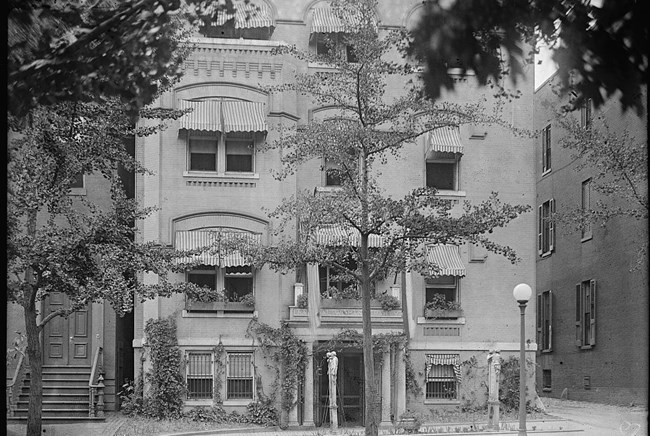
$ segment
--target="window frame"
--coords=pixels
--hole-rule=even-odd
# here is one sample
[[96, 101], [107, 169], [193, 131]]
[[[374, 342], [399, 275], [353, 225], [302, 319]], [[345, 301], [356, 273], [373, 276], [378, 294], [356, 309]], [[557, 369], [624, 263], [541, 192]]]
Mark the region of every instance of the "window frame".
[[539, 348], [542, 353], [547, 353], [552, 351], [552, 326], [553, 322], [552, 318], [553, 308], [553, 294], [551, 290], [547, 290], [537, 295], [537, 343]]
[[[209, 134], [203, 134], [197, 131], [188, 131], [186, 138], [186, 163], [185, 170], [187, 175], [234, 177], [246, 177], [257, 176], [257, 148], [261, 140], [259, 132], [232, 132], [228, 133], [218, 132], [209, 132]], [[192, 169], [192, 140], [214, 141], [216, 149], [215, 152], [215, 170], [206, 170]], [[251, 155], [251, 171], [228, 170], [228, 158], [229, 154], [227, 149], [228, 143], [248, 143], [251, 150], [250, 157]], [[235, 136], [249, 133], [250, 137], [237, 137]], [[238, 155], [238, 153], [232, 153], [229, 155]]]
[[552, 373], [551, 369], [543, 369], [542, 372], [542, 388], [543, 392], [551, 392], [552, 390]]
[[[592, 178], [588, 178], [581, 183], [581, 210], [584, 216], [585, 212], [591, 209]], [[593, 230], [591, 222], [583, 222], [581, 229], [581, 242], [589, 240], [593, 238]], [[586, 195], [585, 192], [585, 187], [586, 189]]]
[[[432, 152], [430, 157], [428, 156], [425, 161], [425, 186], [435, 188], [439, 193], [450, 192], [457, 192], [461, 190], [461, 184], [460, 161], [462, 156], [460, 153], [442, 152]], [[451, 185], [452, 185], [451, 189], [435, 187], [429, 184], [429, 173], [430, 169], [429, 164], [443, 164], [452, 166], [451, 172], [453, 179]]]
[[550, 172], [552, 168], [552, 163], [551, 158], [552, 154], [551, 150], [552, 142], [552, 130], [550, 123], [542, 129], [541, 142], [542, 140], [542, 176]]
[[[244, 401], [247, 403], [256, 399], [256, 388], [255, 365], [255, 353], [251, 350], [226, 350], [226, 357], [225, 382], [225, 403], [232, 402]], [[243, 355], [250, 356], [250, 378], [251, 383], [250, 396], [244, 396], [231, 397], [230, 381], [233, 379], [237, 380], [241, 380], [245, 379], [231, 376], [231, 355]], [[249, 379], [247, 376], [245, 380]]]
[[245, 275], [236, 274], [238, 275], [231, 274], [231, 277], [228, 276], [227, 267], [214, 266], [208, 265], [200, 265], [186, 272], [185, 281], [189, 283], [193, 283], [190, 278], [191, 275], [214, 275], [215, 290], [223, 290], [225, 295], [230, 299], [226, 302], [232, 302], [230, 300], [231, 296], [226, 287], [226, 282], [228, 278], [236, 277], [239, 278], [250, 278], [251, 282], [251, 292], [255, 297], [256, 279], [256, 270], [251, 266], [244, 266], [250, 268], [250, 272]]
[[[452, 376], [431, 376], [431, 374], [427, 375], [425, 370], [424, 391], [424, 398], [425, 404], [436, 404], [448, 402], [458, 402], [460, 398], [459, 399], [460, 382], [457, 377], [453, 364], [447, 364], [445, 365], [432, 365], [432, 369], [438, 366], [445, 367]], [[430, 393], [438, 391], [443, 391], [443, 389], [429, 389], [430, 383], [453, 383], [453, 397], [445, 396], [440, 397], [436, 396], [430, 396]], [[427, 353], [427, 356], [438, 354], [436, 353]]]
[[[186, 400], [191, 401], [212, 401], [214, 398], [215, 376], [215, 356], [213, 351], [209, 350], [200, 350], [185, 350], [185, 361], [186, 365], [185, 372], [185, 379], [187, 387]], [[197, 380], [211, 380], [209, 397], [191, 397], [190, 382], [191, 356], [200, 354], [203, 355], [210, 355], [210, 377], [192, 377]], [[208, 374], [196, 374], [199, 376], [203, 376]]]
[[556, 211], [555, 200], [552, 198], [545, 201], [538, 206], [538, 255], [542, 257], [550, 255], [555, 249], [555, 235], [556, 233], [555, 224], [552, 218]]
[[596, 304], [597, 300], [596, 283], [596, 279], [589, 279], [576, 284], [576, 291], [575, 310], [576, 319], [575, 321], [576, 329], [575, 344], [581, 349], [592, 349], [596, 344]]

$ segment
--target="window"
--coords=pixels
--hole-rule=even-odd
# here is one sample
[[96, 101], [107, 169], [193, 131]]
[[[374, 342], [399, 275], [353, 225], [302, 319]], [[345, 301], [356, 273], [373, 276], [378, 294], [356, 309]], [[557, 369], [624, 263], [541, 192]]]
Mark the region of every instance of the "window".
[[71, 183], [70, 184], [70, 188], [84, 188], [84, 177], [83, 173], [79, 173], [74, 176], [74, 177]]
[[593, 102], [591, 98], [586, 99], [580, 109], [581, 121], [581, 127], [588, 129], [591, 127], [592, 121], [592, 116]]
[[202, 265], [195, 268], [187, 273], [187, 281], [202, 287], [207, 287], [214, 290], [223, 289], [228, 302], [236, 302], [241, 301], [242, 297], [253, 292], [254, 288], [254, 280], [252, 266], [242, 266], [219, 268], [220, 267]]
[[340, 166], [333, 162], [328, 159], [325, 159], [325, 186], [341, 186], [341, 175]]
[[229, 173], [253, 173], [255, 169], [255, 135], [250, 132], [232, 132], [211, 137], [201, 136], [196, 132], [191, 132], [188, 140], [189, 148], [188, 171], [216, 172], [220, 174]]
[[227, 354], [227, 374], [226, 399], [253, 399], [253, 379], [253, 354], [249, 352], [244, 353], [240, 352], [235, 353], [231, 352]]
[[[591, 195], [591, 179], [582, 182], [582, 189], [581, 208], [583, 213], [583, 217], [587, 217], [591, 208], [591, 203], [590, 199]], [[582, 240], [586, 240], [592, 238], [592, 230], [591, 223], [588, 219], [584, 219], [583, 223], [581, 227], [581, 236]]]
[[188, 352], [186, 358], [187, 399], [213, 399], [213, 376], [214, 372], [213, 365], [213, 354], [210, 352]]
[[352, 63], [358, 63], [358, 60], [354, 47], [350, 45], [346, 45], [345, 47], [346, 51], [346, 56], [347, 62]]
[[590, 348], [596, 345], [596, 280], [587, 280], [576, 285], [576, 346], [583, 348]]
[[459, 190], [459, 154], [448, 152], [433, 152], [427, 160], [426, 165], [426, 186], [435, 188], [439, 190]]
[[357, 63], [358, 61], [354, 48], [350, 45], [344, 42], [344, 36], [334, 33], [315, 33], [311, 41], [312, 46], [315, 46], [316, 54], [320, 56], [332, 56], [334, 53], [344, 57], [345, 60], [350, 63]]
[[552, 390], [552, 377], [551, 379], [552, 374], [550, 369], [543, 369], [542, 378], [542, 385], [543, 391], [548, 392]]
[[551, 126], [550, 124], [542, 130], [542, 173], [545, 173], [551, 170]]
[[[357, 284], [355, 280], [341, 271], [339, 271], [335, 268], [327, 266], [319, 266], [319, 284], [321, 295], [327, 298], [334, 298], [336, 294], [344, 298], [352, 298], [358, 295]], [[357, 267], [356, 261], [352, 258], [348, 258], [344, 265], [347, 268], [354, 271]]]
[[437, 354], [430, 354], [426, 356], [426, 385], [425, 387], [427, 400], [458, 400], [458, 386], [460, 371], [460, 360], [459, 355]]
[[552, 291], [549, 290], [537, 295], [537, 342], [542, 352], [549, 352], [552, 348]]
[[553, 218], [553, 214], [555, 213], [555, 201], [551, 199], [538, 206], [538, 251], [539, 255], [546, 255], [551, 253], [554, 249], [555, 230]]
[[253, 172], [253, 162], [254, 146], [253, 135], [250, 133], [233, 133], [235, 132], [226, 134], [225, 140], [226, 154], [226, 172]]
[[218, 142], [216, 138], [202, 138], [190, 137], [189, 141], [190, 157], [189, 171], [216, 171], [217, 167], [217, 146]]
[[459, 278], [455, 276], [440, 276], [442, 277], [430, 278], [425, 279], [425, 309], [429, 303], [445, 304], [445, 307], [435, 315], [435, 318], [442, 319], [448, 319], [457, 318], [459, 314], [449, 311], [459, 306]]

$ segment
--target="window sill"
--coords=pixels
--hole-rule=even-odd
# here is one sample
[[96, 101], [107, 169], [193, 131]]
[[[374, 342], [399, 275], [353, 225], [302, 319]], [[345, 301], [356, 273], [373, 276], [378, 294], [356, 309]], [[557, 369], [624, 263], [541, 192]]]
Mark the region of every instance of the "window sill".
[[257, 310], [250, 312], [226, 312], [222, 311], [206, 312], [195, 312], [184, 310], [182, 312], [182, 318], [233, 318], [250, 319], [258, 317], [258, 312]]
[[542, 391], [545, 392], [552, 392], [552, 389], [550, 388], [543, 388]]
[[247, 399], [235, 399], [225, 400], [223, 403], [224, 406], [246, 406], [250, 403], [255, 401], [255, 399], [254, 398], [251, 398]]
[[580, 346], [579, 348], [582, 350], [589, 350], [593, 349], [593, 346], [589, 345], [585, 346]]
[[308, 64], [308, 68], [314, 68], [334, 71], [338, 71], [338, 68], [335, 66], [320, 62], [309, 62]]
[[456, 319], [428, 319], [424, 317], [417, 317], [417, 325], [424, 324], [447, 324], [466, 325], [466, 317], [459, 317]]
[[342, 191], [342, 187], [340, 186], [323, 186], [319, 187], [316, 187], [315, 190], [317, 192], [326, 192], [324, 193], [338, 192]]
[[548, 170], [543, 171], [541, 175], [543, 177], [551, 173], [551, 169], [546, 169]]
[[201, 178], [224, 179], [256, 179], [256, 180], [260, 178], [259, 173], [235, 173], [231, 172], [221, 173], [214, 172], [196, 171], [183, 171], [183, 177], [196, 177]]
[[86, 188], [70, 188], [69, 195], [76, 196], [85, 196], [87, 195], [87, 191]]
[[552, 349], [543, 349], [539, 351], [542, 353], [551, 353], [552, 351]]
[[434, 399], [425, 399], [424, 402], [425, 405], [458, 405], [461, 403], [460, 400], [454, 400]]
[[436, 196], [443, 197], [450, 197], [455, 198], [462, 197], [466, 197], [466, 191], [448, 190], [438, 190], [436, 194]]
[[552, 253], [552, 251], [547, 251], [549, 252], [545, 252], [540, 255], [541, 258], [545, 258], [550, 256]]
[[593, 239], [593, 235], [588, 235], [590, 236], [586, 236], [582, 238], [581, 239], [581, 243], [583, 243], [589, 241]]

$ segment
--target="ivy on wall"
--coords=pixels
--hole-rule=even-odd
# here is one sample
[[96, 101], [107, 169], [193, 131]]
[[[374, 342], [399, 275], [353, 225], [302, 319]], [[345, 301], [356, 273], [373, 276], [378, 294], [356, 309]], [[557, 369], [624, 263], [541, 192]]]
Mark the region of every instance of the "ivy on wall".
[[282, 411], [287, 413], [297, 404], [297, 387], [303, 384], [307, 359], [307, 348], [305, 342], [296, 336], [285, 321], [280, 321], [280, 328], [274, 328], [253, 318], [247, 328], [247, 336], [255, 338], [260, 342], [260, 348], [265, 358], [270, 358], [275, 364], [266, 366], [275, 371], [276, 376], [272, 386], [272, 395], [270, 399], [274, 400], [276, 391], [280, 394], [280, 407]]

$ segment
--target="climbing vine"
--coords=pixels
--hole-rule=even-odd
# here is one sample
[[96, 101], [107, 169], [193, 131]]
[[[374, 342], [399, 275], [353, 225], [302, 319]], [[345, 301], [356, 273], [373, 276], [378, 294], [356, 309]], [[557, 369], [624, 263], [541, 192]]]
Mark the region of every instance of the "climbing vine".
[[215, 363], [213, 389], [213, 399], [214, 404], [221, 405], [223, 404], [223, 400], [221, 394], [222, 386], [222, 382], [225, 371], [225, 349], [220, 338], [218, 345], [213, 348], [214, 358]]
[[145, 331], [152, 366], [150, 371], [145, 374], [150, 387], [144, 398], [144, 411], [145, 415], [157, 418], [179, 418], [182, 414], [183, 400], [186, 390], [185, 381], [182, 375], [181, 368], [183, 360], [181, 351], [178, 345], [176, 333], [176, 324], [173, 318], [149, 319], [146, 324]]
[[303, 384], [307, 359], [307, 348], [305, 342], [297, 337], [290, 328], [286, 321], [281, 321], [280, 328], [275, 328], [260, 322], [255, 317], [249, 324], [247, 330], [247, 336], [259, 339], [261, 350], [264, 356], [273, 360], [276, 365], [266, 365], [275, 371], [276, 376], [272, 388], [272, 399], [275, 399], [275, 393], [280, 392], [280, 408], [287, 413], [294, 407], [297, 401], [297, 392], [298, 386]]

